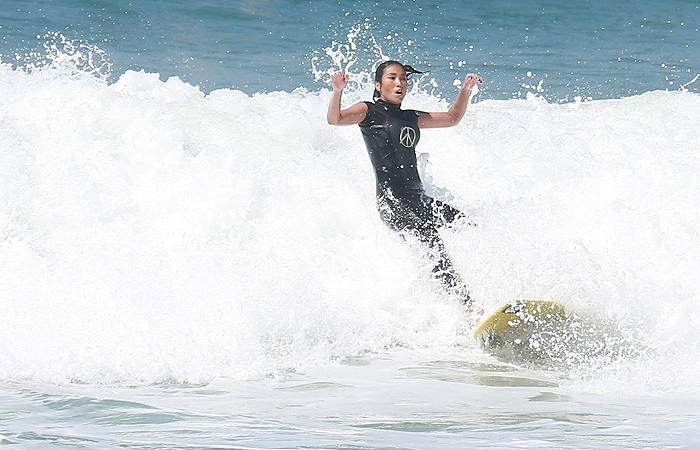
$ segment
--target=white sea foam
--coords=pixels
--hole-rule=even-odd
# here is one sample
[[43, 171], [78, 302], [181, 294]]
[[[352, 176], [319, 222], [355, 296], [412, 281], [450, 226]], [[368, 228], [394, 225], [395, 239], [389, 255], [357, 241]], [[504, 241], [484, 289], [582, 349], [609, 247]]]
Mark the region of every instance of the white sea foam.
[[[128, 71], [113, 83], [57, 67], [23, 71], [0, 66], [0, 226], [0, 379], [100, 382], [174, 380], [200, 382], [222, 376], [243, 379], [272, 375], [397, 346], [440, 352], [471, 343], [467, 321], [454, 301], [442, 295], [420, 253], [383, 226], [374, 209], [374, 177], [357, 127], [333, 128], [325, 123], [329, 90], [249, 94], [221, 89], [207, 95], [174, 77], [164, 82], [155, 74]], [[540, 99], [473, 102], [463, 122], [453, 129], [424, 130], [419, 148], [427, 162], [423, 175], [427, 190], [469, 213], [478, 225], [445, 232], [447, 247], [481, 307], [488, 310], [513, 297], [558, 299], [571, 308], [620, 325], [618, 331], [645, 351], [641, 357], [574, 373], [605, 384], [615, 376], [648, 388], [670, 378], [677, 389], [697, 389], [700, 309], [699, 197], [700, 95], [683, 91], [655, 92], [618, 100], [552, 104]], [[404, 106], [428, 110], [446, 110], [446, 101], [418, 89]], [[348, 104], [372, 95], [365, 82], [344, 96]]]

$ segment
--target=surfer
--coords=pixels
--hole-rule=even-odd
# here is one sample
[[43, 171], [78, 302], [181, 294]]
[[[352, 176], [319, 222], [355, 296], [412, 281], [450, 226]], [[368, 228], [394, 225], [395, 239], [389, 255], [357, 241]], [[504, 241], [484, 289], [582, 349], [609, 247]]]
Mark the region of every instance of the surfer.
[[341, 109], [342, 93], [350, 79], [344, 70], [332, 75], [333, 94], [329, 106], [327, 116], [328, 124], [343, 125], [359, 124], [375, 172], [377, 203], [381, 219], [391, 228], [404, 236], [411, 235], [427, 246], [434, 264], [433, 273], [449, 293], [459, 296], [465, 305], [470, 302], [469, 291], [456, 271], [437, 230], [463, 216], [461, 212], [449, 205], [426, 195], [418, 173], [415, 149], [420, 137], [420, 129], [456, 126], [464, 116], [471, 92], [475, 85], [484, 80], [479, 75], [471, 73], [467, 75], [454, 103], [447, 112], [427, 112], [401, 109], [401, 104], [407, 92], [409, 75], [422, 72], [396, 61], [385, 61], [376, 68], [374, 102], [359, 102], [346, 109]]

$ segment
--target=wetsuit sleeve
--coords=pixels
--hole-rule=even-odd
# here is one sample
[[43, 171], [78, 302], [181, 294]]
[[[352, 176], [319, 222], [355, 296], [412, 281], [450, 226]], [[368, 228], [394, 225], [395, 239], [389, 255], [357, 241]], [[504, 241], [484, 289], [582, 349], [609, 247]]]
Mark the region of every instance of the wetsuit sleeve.
[[413, 110], [414, 114], [415, 113], [417, 121], [416, 124], [417, 127], [418, 125], [418, 120], [422, 114], [426, 114], [426, 112], [424, 111], [417, 110]]
[[367, 112], [363, 121], [359, 123], [360, 127], [364, 127], [369, 126], [372, 122], [374, 118], [374, 113], [373, 106], [374, 108], [374, 103], [367, 101], [362, 102], [367, 105]]

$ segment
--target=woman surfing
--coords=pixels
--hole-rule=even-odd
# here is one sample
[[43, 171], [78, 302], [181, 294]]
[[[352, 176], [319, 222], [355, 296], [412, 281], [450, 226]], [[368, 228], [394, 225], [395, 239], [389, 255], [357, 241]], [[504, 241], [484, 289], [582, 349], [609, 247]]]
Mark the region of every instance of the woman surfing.
[[457, 126], [465, 114], [471, 92], [475, 85], [484, 80], [479, 75], [471, 73], [467, 75], [454, 103], [447, 112], [428, 112], [400, 109], [408, 89], [408, 78], [415, 73], [423, 73], [396, 61], [385, 61], [376, 68], [374, 102], [359, 102], [346, 109], [341, 109], [342, 93], [350, 79], [344, 70], [332, 75], [333, 94], [328, 108], [327, 119], [330, 125], [346, 125], [359, 124], [375, 172], [377, 201], [380, 216], [384, 223], [404, 236], [411, 235], [427, 246], [434, 264], [433, 273], [447, 291], [458, 296], [465, 305], [470, 303], [469, 291], [455, 269], [437, 230], [463, 216], [461, 212], [447, 204], [426, 195], [418, 172], [415, 148], [420, 138], [420, 129]]

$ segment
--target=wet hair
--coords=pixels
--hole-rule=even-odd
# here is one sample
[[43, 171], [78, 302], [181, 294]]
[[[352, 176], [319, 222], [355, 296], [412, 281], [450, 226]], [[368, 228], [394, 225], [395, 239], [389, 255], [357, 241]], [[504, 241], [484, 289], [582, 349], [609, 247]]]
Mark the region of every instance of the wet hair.
[[[423, 74], [427, 72], [420, 71], [407, 64], [404, 64], [394, 60], [389, 60], [381, 63], [377, 68], [375, 74], [375, 82], [381, 83], [382, 78], [387, 68], [392, 65], [398, 65], [403, 68], [406, 73], [408, 79], [412, 74]], [[373, 98], [376, 102], [376, 100], [381, 97], [380, 93], [376, 88], [373, 94]]]

